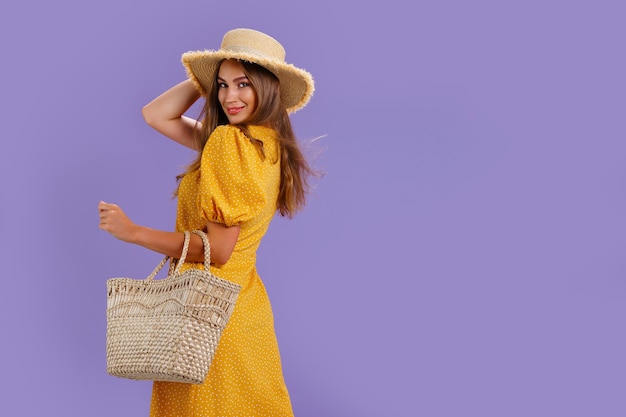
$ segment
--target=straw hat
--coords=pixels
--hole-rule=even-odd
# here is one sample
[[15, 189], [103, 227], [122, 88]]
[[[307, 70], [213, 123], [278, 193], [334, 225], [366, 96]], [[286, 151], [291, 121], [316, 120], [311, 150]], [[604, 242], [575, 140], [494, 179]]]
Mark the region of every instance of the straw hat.
[[206, 96], [207, 86], [215, 82], [215, 76], [220, 62], [225, 59], [236, 59], [257, 64], [272, 72], [280, 80], [281, 98], [288, 112], [294, 112], [304, 107], [310, 99], [314, 91], [314, 82], [310, 73], [285, 62], [285, 51], [282, 45], [273, 38], [261, 32], [255, 30], [239, 28], [225, 33], [220, 50], [191, 51], [182, 54], [182, 62], [185, 67], [189, 77], [204, 96]]

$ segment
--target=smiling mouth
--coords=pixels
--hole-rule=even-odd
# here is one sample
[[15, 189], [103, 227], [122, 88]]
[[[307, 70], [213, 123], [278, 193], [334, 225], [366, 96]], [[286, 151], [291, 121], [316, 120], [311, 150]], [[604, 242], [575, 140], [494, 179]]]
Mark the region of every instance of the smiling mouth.
[[237, 114], [245, 108], [243, 107], [228, 107], [227, 110], [228, 114], [233, 115]]

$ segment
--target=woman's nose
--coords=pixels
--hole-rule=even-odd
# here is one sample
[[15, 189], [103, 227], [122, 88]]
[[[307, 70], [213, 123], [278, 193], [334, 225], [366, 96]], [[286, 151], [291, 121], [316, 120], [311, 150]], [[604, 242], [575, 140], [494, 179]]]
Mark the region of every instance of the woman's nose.
[[238, 93], [236, 88], [228, 88], [226, 94], [226, 100], [228, 101], [232, 101], [236, 99]]

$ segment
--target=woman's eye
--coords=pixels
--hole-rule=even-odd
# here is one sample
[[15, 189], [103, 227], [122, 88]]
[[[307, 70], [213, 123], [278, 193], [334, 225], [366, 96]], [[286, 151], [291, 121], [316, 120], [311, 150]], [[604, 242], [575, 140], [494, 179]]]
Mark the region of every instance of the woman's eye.
[[246, 82], [242, 82], [238, 84], [239, 88], [244, 88], [249, 86], [250, 84]]
[[218, 88], [225, 88], [228, 86], [224, 83], [218, 83]]

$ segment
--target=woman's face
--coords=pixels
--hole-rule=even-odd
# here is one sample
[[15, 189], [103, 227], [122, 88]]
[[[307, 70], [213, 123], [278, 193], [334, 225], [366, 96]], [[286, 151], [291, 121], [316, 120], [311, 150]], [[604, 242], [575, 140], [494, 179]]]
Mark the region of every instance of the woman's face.
[[218, 98], [223, 110], [231, 124], [244, 123], [256, 109], [257, 101], [257, 95], [255, 90], [250, 83], [244, 72], [244, 67], [240, 62], [233, 60], [224, 60], [220, 66], [217, 79], [218, 87]]

